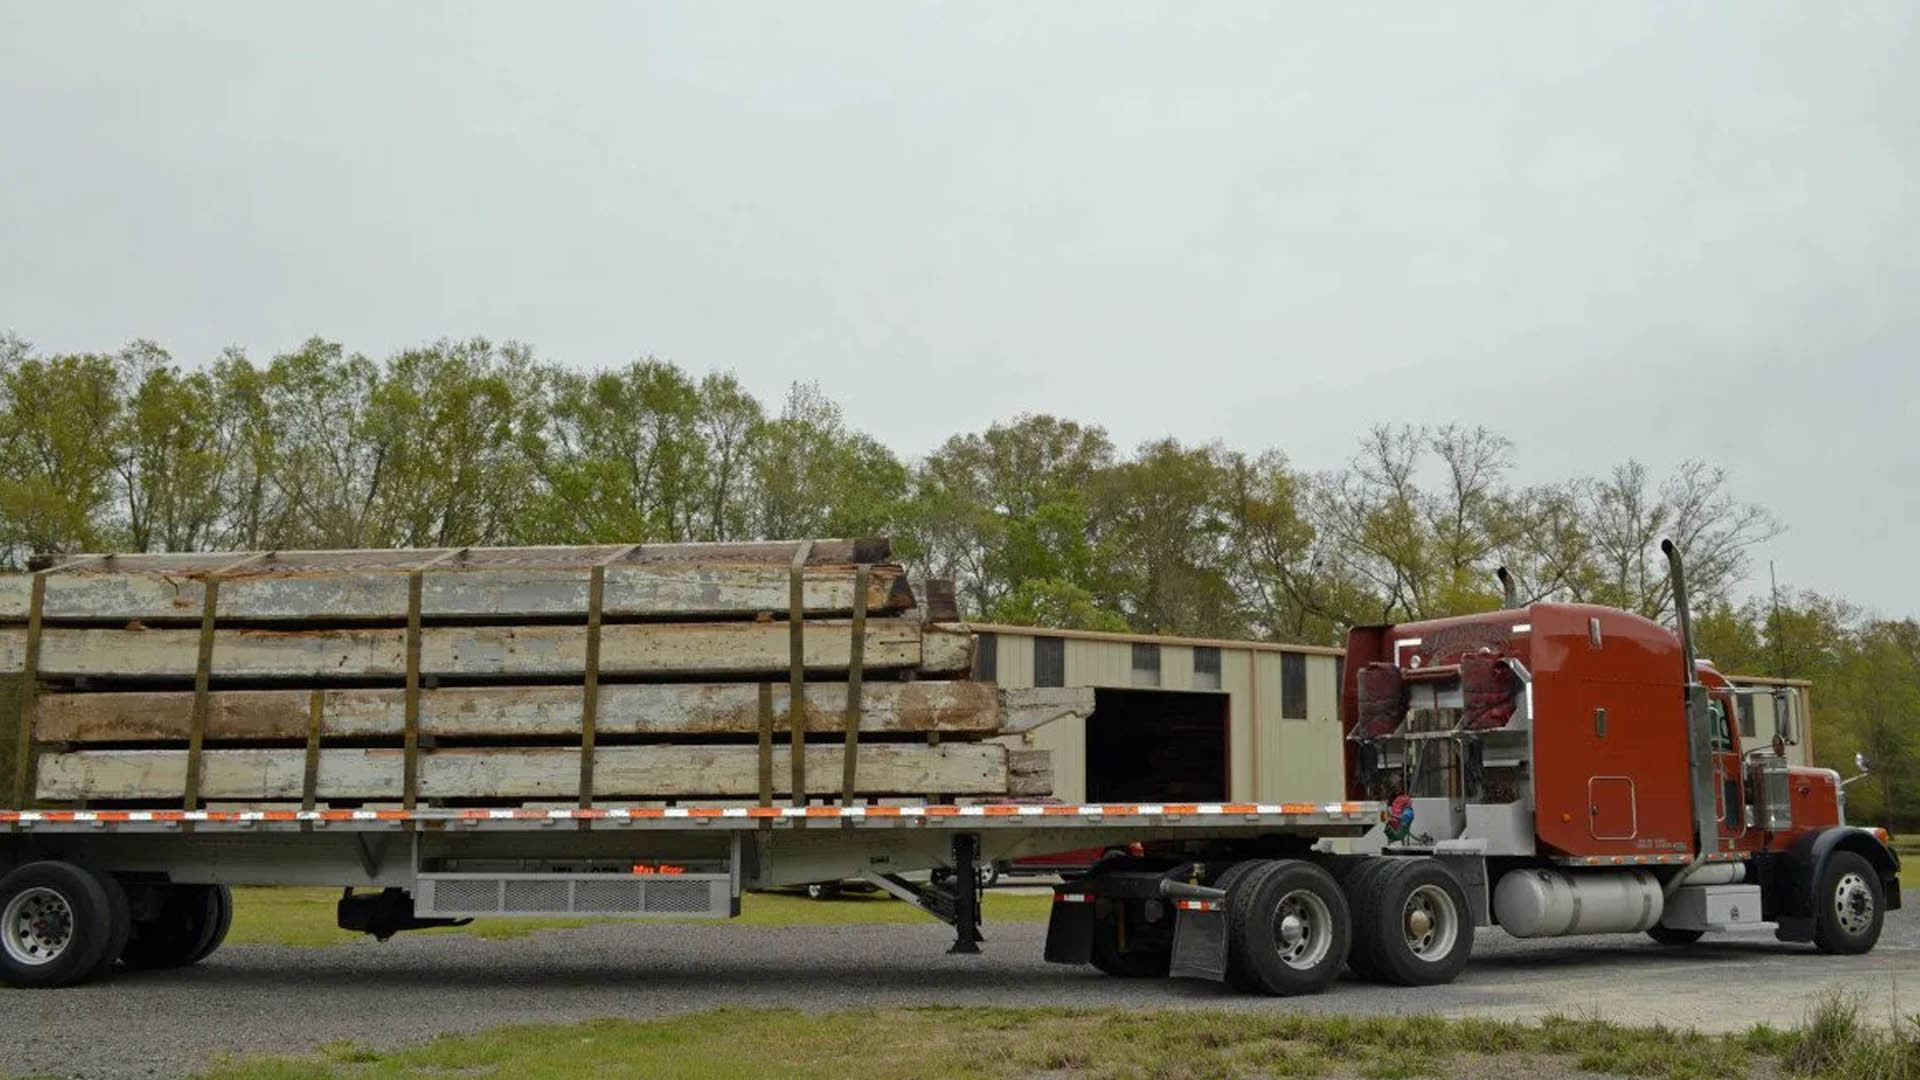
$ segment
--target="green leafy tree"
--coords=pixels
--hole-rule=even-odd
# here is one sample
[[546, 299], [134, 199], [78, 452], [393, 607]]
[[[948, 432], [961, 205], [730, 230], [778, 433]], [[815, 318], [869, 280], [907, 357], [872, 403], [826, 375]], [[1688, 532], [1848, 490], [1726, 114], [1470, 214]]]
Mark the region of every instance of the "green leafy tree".
[[870, 436], [846, 428], [840, 408], [822, 394], [815, 384], [795, 383], [779, 415], [762, 423], [754, 432], [747, 455], [751, 486], [748, 519], [754, 532], [765, 539], [868, 535], [886, 532], [901, 519], [908, 488], [908, 469], [888, 450]]
[[918, 552], [917, 568], [929, 576], [954, 578], [962, 605], [972, 612], [997, 611], [1002, 601], [1031, 583], [1049, 583], [1042, 592], [1068, 586], [1089, 597], [1098, 571], [1090, 538], [1090, 488], [1094, 477], [1113, 463], [1113, 449], [1103, 430], [1045, 415], [1026, 415], [978, 434], [955, 435], [918, 465], [907, 527]]
[[214, 376], [206, 372], [182, 372], [158, 346], [141, 340], [121, 352], [122, 385], [130, 389], [113, 436], [129, 548], [138, 551], [190, 551], [206, 549], [220, 533], [224, 514], [225, 472], [234, 458], [221, 439], [219, 393]]
[[1169, 439], [1143, 445], [1133, 459], [1102, 471], [1093, 480], [1093, 519], [1103, 596], [1135, 629], [1148, 632], [1226, 637], [1242, 633], [1245, 625], [1231, 580], [1231, 456], [1218, 446], [1189, 447]]
[[17, 567], [32, 553], [99, 549], [113, 533], [112, 515], [118, 454], [115, 439], [121, 414], [119, 363], [111, 356], [89, 354], [36, 357], [21, 339], [0, 337], [0, 536], [8, 563]]
[[534, 479], [525, 444], [540, 423], [530, 354], [522, 345], [496, 347], [482, 338], [463, 342], [443, 342], [401, 353], [387, 362], [372, 388], [362, 429], [369, 443], [380, 448], [378, 483], [367, 502], [367, 529], [391, 543], [411, 547], [442, 547], [496, 544], [508, 541]]

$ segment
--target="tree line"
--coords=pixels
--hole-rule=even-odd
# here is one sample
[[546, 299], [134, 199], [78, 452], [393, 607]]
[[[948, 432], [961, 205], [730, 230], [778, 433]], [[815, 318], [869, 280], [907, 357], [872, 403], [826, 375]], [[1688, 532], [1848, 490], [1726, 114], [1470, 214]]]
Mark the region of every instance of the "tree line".
[[[181, 364], [155, 343], [139, 340], [112, 354], [43, 354], [18, 337], [0, 336], [0, 565], [17, 569], [40, 553], [495, 545], [889, 535], [918, 576], [951, 578], [966, 615], [995, 622], [1337, 644], [1348, 626], [1487, 610], [1502, 602], [1494, 568], [1508, 567], [1523, 597], [1603, 603], [1665, 620], [1673, 605], [1659, 539], [1671, 535], [1686, 550], [1704, 650], [1729, 670], [1816, 678], [1818, 752], [1836, 766], [1861, 747], [1880, 760], [1880, 777], [1920, 758], [1908, 719], [1920, 705], [1920, 626], [1871, 618], [1836, 598], [1797, 594], [1742, 600], [1754, 547], [1782, 529], [1765, 507], [1735, 496], [1724, 469], [1689, 461], [1662, 477], [1632, 458], [1585, 476], [1519, 484], [1514, 444], [1487, 428], [1382, 426], [1366, 432], [1340, 468], [1298, 470], [1282, 452], [1160, 439], [1124, 450], [1098, 425], [1032, 414], [952, 437], [922, 458], [908, 461], [854, 426], [814, 384], [796, 383], [776, 406], [760, 401], [729, 374], [695, 375], [657, 358], [587, 373], [539, 361], [526, 346], [478, 339], [436, 342], [376, 360], [318, 338], [262, 361], [232, 349], [205, 365]], [[1856, 799], [1881, 813], [1901, 805], [1896, 778]]]

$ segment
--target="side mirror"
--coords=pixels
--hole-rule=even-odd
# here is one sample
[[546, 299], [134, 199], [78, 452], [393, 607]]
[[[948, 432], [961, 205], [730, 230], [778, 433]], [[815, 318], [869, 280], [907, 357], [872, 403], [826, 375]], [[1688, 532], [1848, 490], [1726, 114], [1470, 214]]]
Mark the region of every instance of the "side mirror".
[[1789, 744], [1798, 744], [1798, 738], [1796, 710], [1797, 694], [1790, 688], [1777, 688], [1772, 693], [1775, 724], [1775, 731], [1782, 741]]

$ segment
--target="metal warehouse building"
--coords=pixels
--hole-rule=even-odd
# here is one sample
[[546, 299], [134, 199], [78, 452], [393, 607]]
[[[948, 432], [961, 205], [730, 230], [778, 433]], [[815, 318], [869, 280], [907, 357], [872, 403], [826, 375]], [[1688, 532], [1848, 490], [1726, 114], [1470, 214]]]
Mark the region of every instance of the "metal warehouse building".
[[[1017, 737], [1023, 747], [1051, 750], [1055, 798], [1068, 802], [1332, 801], [1344, 798], [1344, 761], [1337, 703], [1343, 650], [1324, 647], [1052, 629], [975, 623], [968, 626], [977, 636], [975, 677], [1009, 687], [1092, 687], [1096, 693], [1096, 711], [1086, 719], [1055, 720]], [[1800, 765], [1813, 759], [1806, 681], [1732, 676], [1741, 742], [1748, 747], [1767, 745], [1784, 722], [1789, 725], [1789, 760]], [[1785, 717], [1777, 710], [1771, 693], [1777, 688], [1788, 691]]]
[[1261, 800], [1336, 800], [1343, 797], [1342, 743], [1338, 718], [1338, 689], [1342, 650], [1307, 646], [970, 624], [977, 636], [976, 676], [1008, 687], [1093, 687], [1097, 709], [1086, 721], [1066, 720], [1045, 724], [1021, 737], [1027, 747], [1051, 750], [1055, 798], [1070, 802]]

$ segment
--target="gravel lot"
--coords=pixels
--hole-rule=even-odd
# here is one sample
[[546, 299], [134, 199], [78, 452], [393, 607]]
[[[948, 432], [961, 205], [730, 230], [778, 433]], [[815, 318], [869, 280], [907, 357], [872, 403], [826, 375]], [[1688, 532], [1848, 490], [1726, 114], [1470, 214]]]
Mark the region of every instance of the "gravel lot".
[[1833, 984], [1866, 993], [1868, 1015], [1882, 1018], [1920, 1012], [1920, 915], [1895, 912], [1875, 953], [1838, 959], [1775, 942], [1767, 930], [1710, 940], [1690, 950], [1665, 950], [1635, 935], [1523, 942], [1485, 931], [1476, 943], [1476, 960], [1452, 986], [1407, 991], [1345, 981], [1320, 997], [1281, 1000], [1240, 997], [1208, 983], [1126, 982], [1041, 962], [1041, 924], [991, 924], [983, 957], [947, 957], [948, 931], [937, 924], [770, 928], [699, 925], [608, 924], [496, 942], [452, 936], [414, 936], [328, 948], [229, 946], [195, 969], [165, 974], [124, 974], [91, 987], [39, 992], [0, 990], [0, 1075], [103, 1077], [177, 1076], [203, 1066], [211, 1055], [302, 1052], [335, 1039], [389, 1045], [509, 1023], [655, 1015], [727, 1005], [824, 1009], [916, 1003], [1279, 1010], [1532, 1017], [1558, 1012], [1722, 1030], [1799, 1021], [1810, 998]]

